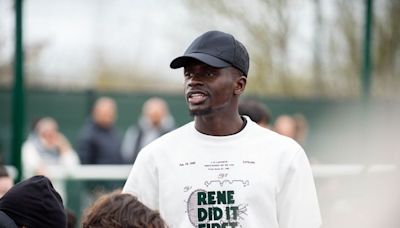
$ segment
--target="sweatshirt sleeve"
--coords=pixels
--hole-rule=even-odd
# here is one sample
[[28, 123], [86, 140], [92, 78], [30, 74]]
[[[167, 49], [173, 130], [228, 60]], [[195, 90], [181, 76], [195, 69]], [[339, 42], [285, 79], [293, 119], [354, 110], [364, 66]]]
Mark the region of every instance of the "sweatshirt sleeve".
[[122, 192], [131, 194], [135, 196], [148, 207], [155, 210], [159, 210], [159, 206], [158, 201], [159, 198], [158, 193], [158, 172], [156, 167], [155, 162], [150, 155], [149, 151], [142, 150], [139, 154], [131, 170]]
[[317, 228], [321, 226], [321, 219], [317, 196], [314, 182], [311, 168], [306, 155], [303, 149], [299, 148], [292, 161], [287, 172], [286, 173], [282, 187], [278, 193], [277, 198], [278, 222], [280, 228]]

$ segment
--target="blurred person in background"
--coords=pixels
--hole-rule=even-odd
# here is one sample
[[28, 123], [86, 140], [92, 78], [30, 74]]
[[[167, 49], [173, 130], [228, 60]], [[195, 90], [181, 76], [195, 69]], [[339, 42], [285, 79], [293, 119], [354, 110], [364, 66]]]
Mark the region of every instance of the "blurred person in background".
[[293, 116], [284, 114], [277, 117], [275, 121], [273, 130], [278, 133], [285, 136], [289, 137], [295, 140], [300, 144], [304, 146], [306, 138], [308, 131], [308, 126], [307, 121], [303, 115], [301, 114], [294, 114]]
[[[23, 143], [22, 150], [23, 177], [28, 178], [37, 175], [43, 175], [51, 177], [51, 170], [49, 170], [51, 166], [57, 166], [63, 168], [66, 173], [80, 164], [79, 157], [67, 139], [59, 130], [57, 121], [49, 116], [38, 119], [34, 126], [34, 130], [30, 134], [25, 142]], [[56, 189], [59, 191], [63, 198], [65, 197], [65, 187], [63, 182], [53, 180]]]
[[265, 104], [256, 100], [244, 99], [246, 100], [241, 100], [239, 104], [239, 114], [242, 115], [250, 117], [250, 119], [254, 122], [255, 122], [261, 126], [267, 128], [271, 128], [271, 124], [270, 123], [271, 119], [271, 115], [269, 110]]
[[[293, 115], [288, 115], [284, 114], [277, 117], [274, 123], [273, 130], [278, 133], [285, 136], [289, 137], [293, 139], [298, 143], [303, 146], [305, 146], [306, 142], [306, 138], [308, 133], [308, 124], [306, 118], [301, 114], [297, 113]], [[314, 164], [319, 163], [319, 160], [310, 154], [307, 154], [311, 163]]]
[[14, 184], [14, 182], [12, 178], [9, 174], [5, 166], [1, 165], [0, 166], [0, 198], [10, 189], [11, 189]]
[[121, 164], [120, 145], [120, 139], [114, 127], [117, 115], [117, 107], [115, 102], [112, 98], [106, 97], [102, 97], [97, 99], [92, 110], [92, 115], [86, 122], [79, 134], [78, 143], [78, 151], [82, 164]]
[[61, 165], [66, 168], [72, 168], [80, 163], [78, 156], [67, 139], [59, 130], [57, 121], [50, 117], [42, 117], [35, 125], [34, 132], [31, 133], [28, 138], [23, 144], [22, 149], [22, 159], [24, 174], [25, 178], [37, 175], [44, 175], [48, 174], [47, 165]]
[[296, 136], [295, 140], [301, 145], [305, 145], [308, 132], [308, 124], [307, 120], [304, 115], [300, 114], [301, 113], [297, 113], [293, 115], [293, 117], [296, 123]]
[[296, 138], [296, 122], [294, 118], [289, 115], [285, 115], [287, 114], [283, 115], [279, 115], [275, 120], [273, 130], [278, 133], [280, 134], [291, 138], [294, 139]]
[[[115, 122], [117, 118], [117, 106], [115, 100], [109, 97], [100, 97], [95, 102], [92, 110], [91, 117], [86, 121], [79, 134], [78, 139], [78, 151], [82, 164], [100, 165], [122, 164], [122, 160], [120, 152], [120, 146], [121, 140], [115, 128]], [[107, 191], [115, 189], [116, 187], [120, 187], [121, 183], [117, 181], [109, 181], [105, 180], [103, 181], [96, 181], [86, 182], [86, 186], [89, 194], [89, 198]]]
[[142, 110], [142, 114], [139, 119], [137, 124], [129, 127], [126, 132], [123, 141], [121, 151], [123, 158], [124, 162], [130, 164], [134, 163], [139, 152], [142, 148], [152, 141], [175, 128], [175, 123], [174, 118], [170, 115], [169, 110], [168, 104], [162, 98], [154, 97], [147, 100], [144, 104]]
[[90, 207], [86, 209], [82, 221], [82, 228], [123, 228], [127, 227], [142, 228], [166, 228], [166, 225], [158, 212], [150, 209], [139, 201], [136, 197], [129, 194], [121, 194], [119, 190], [103, 195], [93, 203]]

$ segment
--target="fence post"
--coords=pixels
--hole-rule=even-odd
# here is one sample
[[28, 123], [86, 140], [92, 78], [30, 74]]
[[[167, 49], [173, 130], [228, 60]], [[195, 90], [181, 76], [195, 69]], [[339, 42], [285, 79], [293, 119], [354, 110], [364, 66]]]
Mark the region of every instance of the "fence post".
[[21, 148], [23, 139], [25, 123], [25, 108], [24, 83], [23, 76], [24, 78], [23, 48], [23, 28], [22, 24], [23, 16], [23, 0], [15, 0], [15, 47], [14, 74], [13, 94], [12, 99], [12, 135], [11, 154], [11, 158], [12, 164], [18, 171], [16, 178], [17, 183], [21, 180], [22, 173], [21, 158]]

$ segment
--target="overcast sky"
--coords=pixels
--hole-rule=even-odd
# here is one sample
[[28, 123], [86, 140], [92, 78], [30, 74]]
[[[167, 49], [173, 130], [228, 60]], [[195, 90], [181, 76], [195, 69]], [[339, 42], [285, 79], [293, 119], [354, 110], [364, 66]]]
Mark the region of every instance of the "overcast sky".
[[[26, 45], [44, 44], [45, 48], [40, 54], [37, 67], [43, 73], [42, 77], [58, 77], [57, 81], [62, 82], [77, 81], [83, 85], [89, 86], [92, 78], [96, 71], [96, 57], [100, 53], [108, 64], [119, 66], [128, 65], [136, 66], [153, 71], [155, 76], [167, 78], [176, 83], [181, 82], [180, 72], [169, 69], [169, 63], [173, 58], [182, 53], [189, 43], [200, 33], [191, 20], [192, 14], [180, 0], [148, 0], [144, 1], [124, 0], [57, 0], [24, 0], [24, 41]], [[303, 68], [305, 62], [310, 61], [312, 54], [311, 50], [313, 17], [310, 1], [294, 1], [291, 10], [298, 24], [295, 38], [299, 41], [290, 44], [291, 61], [296, 65]], [[0, 53], [0, 59], [12, 56], [13, 44], [13, 23], [12, 0], [0, 0], [0, 33], [5, 39], [3, 49]]]
[[[95, 56], [99, 51], [109, 64], [130, 64], [141, 65], [145, 68], [159, 69], [165, 76], [177, 81], [182, 79], [175, 76], [179, 73], [169, 69], [169, 63], [177, 54], [182, 52], [194, 35], [194, 30], [189, 29], [182, 31], [183, 26], [187, 28], [186, 21], [181, 19], [187, 17], [186, 12], [179, 0], [164, 1], [154, 0], [139, 1], [123, 0], [87, 0], [83, 1], [79, 0], [58, 1], [48, 0], [25, 0], [24, 11], [24, 41], [26, 45], [31, 45], [43, 43], [47, 46], [40, 55], [39, 66], [47, 76], [66, 72], [79, 78], [83, 75], [87, 76], [94, 72], [93, 64], [96, 60]], [[13, 47], [13, 23], [12, 0], [1, 0], [0, 6], [1, 22], [1, 34], [6, 37], [2, 57], [12, 55]]]

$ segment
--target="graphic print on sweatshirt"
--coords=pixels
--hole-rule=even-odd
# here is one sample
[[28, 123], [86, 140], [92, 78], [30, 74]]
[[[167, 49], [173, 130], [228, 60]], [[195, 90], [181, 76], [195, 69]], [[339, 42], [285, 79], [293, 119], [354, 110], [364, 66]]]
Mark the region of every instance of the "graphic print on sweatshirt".
[[206, 180], [205, 179], [201, 186], [197, 187], [188, 186], [183, 189], [188, 195], [186, 202], [187, 206], [187, 210], [186, 212], [190, 222], [195, 228], [241, 228], [241, 221], [246, 219], [248, 205], [244, 202], [240, 202], [237, 198], [237, 193], [246, 189], [250, 184], [250, 180], [230, 179], [229, 177], [230, 169], [235, 165], [226, 161], [214, 161], [204, 166], [204, 167], [216, 174], [214, 179]]

